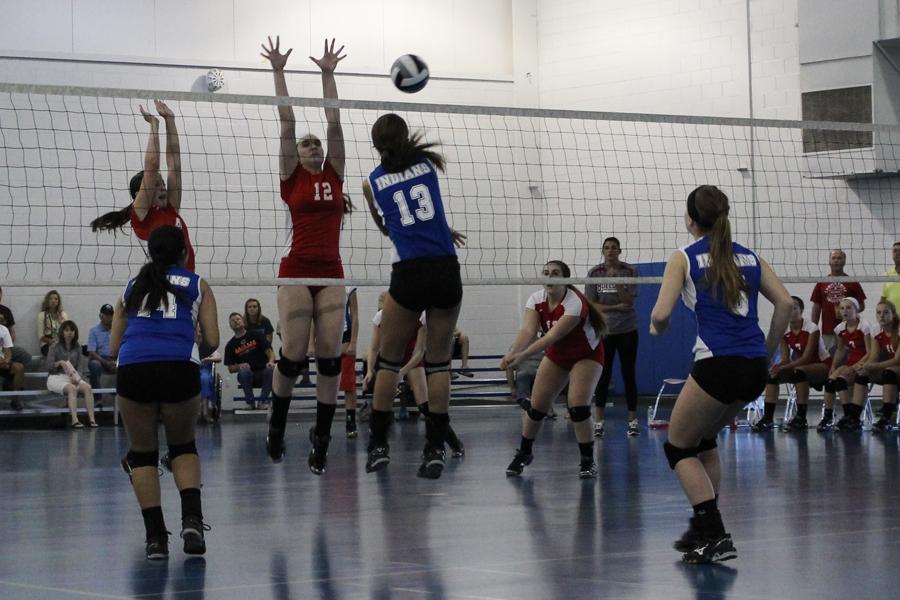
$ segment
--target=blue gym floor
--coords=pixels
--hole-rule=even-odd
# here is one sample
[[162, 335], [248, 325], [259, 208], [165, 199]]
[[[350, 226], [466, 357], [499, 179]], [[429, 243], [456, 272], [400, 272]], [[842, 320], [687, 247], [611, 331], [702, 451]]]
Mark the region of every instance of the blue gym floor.
[[327, 473], [319, 478], [306, 468], [308, 418], [290, 426], [286, 461], [275, 466], [264, 455], [264, 422], [227, 422], [197, 429], [203, 465], [208, 552], [203, 558], [185, 558], [179, 542], [179, 503], [171, 473], [163, 475], [163, 506], [172, 535], [168, 561], [146, 561], [140, 512], [119, 462], [127, 446], [123, 429], [106, 426], [98, 430], [0, 431], [3, 559], [0, 563], [0, 598], [277, 598], [405, 599], [756, 598], [896, 598], [900, 587], [900, 445], [897, 433], [755, 434], [745, 430], [723, 432], [718, 441], [723, 454], [722, 513], [738, 549], [739, 559], [721, 565], [688, 567], [670, 545], [686, 526], [690, 509], [662, 454], [665, 430], [643, 431], [639, 438], [626, 438], [623, 413], [611, 410], [606, 437], [597, 445], [600, 473], [595, 481], [577, 479], [577, 450], [567, 421], [548, 422], [535, 445], [535, 460], [520, 479], [503, 474], [518, 442], [519, 408], [457, 409], [453, 424], [469, 451], [464, 459], [450, 459], [443, 477], [435, 482], [415, 478], [424, 427], [421, 423], [396, 423], [392, 435], [392, 462], [385, 473], [364, 473], [366, 434], [354, 441], [344, 439], [342, 421], [336, 422]]

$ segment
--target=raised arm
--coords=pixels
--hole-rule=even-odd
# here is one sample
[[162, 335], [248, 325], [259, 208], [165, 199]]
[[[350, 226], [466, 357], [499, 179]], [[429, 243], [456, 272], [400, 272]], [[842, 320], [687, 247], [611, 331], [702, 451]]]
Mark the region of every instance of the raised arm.
[[[278, 109], [280, 124], [280, 147], [279, 170], [281, 180], [287, 180], [294, 172], [299, 161], [296, 145], [295, 118], [292, 107], [281, 105]], [[291, 47], [282, 55], [280, 51], [280, 36], [276, 36], [275, 44], [268, 36], [269, 48], [263, 43], [261, 56], [269, 60], [273, 70], [276, 95], [285, 97], [289, 96], [283, 69], [292, 51]]]
[[155, 100], [155, 106], [158, 113], [164, 120], [166, 127], [166, 150], [167, 172], [167, 201], [176, 211], [180, 211], [182, 190], [181, 160], [180, 153], [180, 143], [174, 113], [165, 103], [159, 100]]
[[[327, 139], [326, 158], [342, 180], [344, 176], [345, 156], [345, 147], [342, 127], [340, 121], [340, 110], [336, 107], [326, 107], [325, 112], [327, 127], [326, 135]], [[341, 54], [345, 46], [341, 46], [335, 53], [335, 40], [333, 37], [330, 44], [326, 38], [323, 56], [319, 59], [309, 57], [321, 70], [322, 75], [323, 95], [325, 99], [338, 99], [334, 70], [339, 62], [347, 56]]]
[[362, 182], [362, 189], [369, 208], [370, 213], [374, 222], [383, 235], [388, 236], [389, 234], [382, 217], [379, 213], [375, 203], [374, 195], [368, 180], [367, 179]]
[[159, 120], [148, 112], [141, 104], [139, 110], [145, 121], [150, 124], [150, 133], [145, 153], [143, 175], [140, 187], [133, 204], [132, 209], [138, 220], [143, 221], [149, 212], [150, 204], [150, 192], [156, 184], [160, 166]]

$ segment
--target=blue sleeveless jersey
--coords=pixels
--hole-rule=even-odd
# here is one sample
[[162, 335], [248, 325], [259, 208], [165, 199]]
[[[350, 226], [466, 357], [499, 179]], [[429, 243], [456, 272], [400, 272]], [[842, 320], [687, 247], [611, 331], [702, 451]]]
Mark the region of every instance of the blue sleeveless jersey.
[[445, 215], [435, 166], [428, 159], [423, 159], [404, 171], [393, 173], [386, 173], [381, 165], [369, 174], [369, 180], [379, 215], [381, 215], [395, 249], [395, 261], [426, 257], [456, 256], [455, 249]]
[[[119, 353], [118, 362], [120, 366], [131, 364], [164, 361], [188, 361], [200, 364], [199, 353], [195, 341], [195, 328], [202, 295], [200, 289], [200, 277], [192, 272], [180, 267], [172, 267], [166, 274], [173, 288], [180, 290], [181, 294], [177, 295], [170, 293], [168, 299], [168, 310], [163, 306], [150, 310], [141, 310], [127, 315], [128, 319]], [[133, 278], [128, 284], [122, 299], [127, 302], [134, 284]]]
[[747, 285], [747, 293], [742, 295], [741, 303], [733, 310], [726, 307], [720, 291], [718, 299], [714, 298], [706, 279], [706, 268], [710, 261], [709, 242], [707, 238], [703, 238], [680, 249], [687, 260], [689, 272], [683, 285], [682, 296], [685, 305], [696, 314], [698, 333], [694, 349], [694, 360], [723, 356], [735, 356], [751, 358], [767, 356], [764, 336], [758, 324], [757, 303], [761, 277], [760, 259], [750, 250], [736, 243], [731, 244], [734, 256]]

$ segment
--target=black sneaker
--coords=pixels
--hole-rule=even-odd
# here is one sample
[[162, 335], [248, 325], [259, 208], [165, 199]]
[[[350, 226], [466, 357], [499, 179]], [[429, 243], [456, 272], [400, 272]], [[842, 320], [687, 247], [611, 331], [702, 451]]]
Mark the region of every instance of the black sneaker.
[[383, 446], [372, 446], [369, 448], [368, 455], [365, 467], [367, 473], [370, 473], [381, 470], [387, 467], [390, 462], [389, 449], [387, 445]]
[[356, 422], [346, 421], [346, 437], [349, 439], [353, 439], [357, 438], [358, 434], [358, 430]]
[[774, 429], [774, 421], [770, 418], [764, 416], [751, 426], [751, 430], [755, 432], [765, 432], [770, 431]]
[[872, 428], [872, 432], [881, 432], [890, 431], [893, 427], [892, 421], [889, 417], [881, 416], [878, 420], [873, 423]]
[[146, 539], [145, 551], [147, 560], [160, 560], [169, 558], [168, 541], [168, 533], [160, 535], [150, 536]]
[[833, 419], [830, 417], [823, 417], [817, 426], [817, 431], [822, 432], [830, 431], [834, 429]]
[[796, 416], [788, 422], [784, 427], [784, 431], [797, 432], [806, 431], [808, 428], [808, 424], [806, 419], [800, 416]]
[[677, 551], [684, 553], [690, 552], [703, 543], [704, 539], [698, 524], [696, 517], [692, 516], [689, 523], [689, 527], [682, 535], [680, 539], [676, 540], [673, 544], [673, 548]]
[[837, 424], [837, 429], [841, 431], [860, 431], [862, 428], [862, 422], [860, 419], [853, 417], [845, 417]]
[[605, 430], [604, 425], [604, 421], [598, 421], [594, 423], [594, 438], [603, 438]]
[[596, 477], [597, 473], [597, 468], [596, 464], [592, 458], [582, 458], [580, 463], [579, 472], [579, 479], [590, 479]]
[[465, 454], [465, 448], [463, 443], [451, 429], [448, 433], [447, 445], [450, 449], [453, 458], [462, 458]]
[[690, 564], [705, 564], [725, 561], [737, 558], [737, 553], [732, 541], [731, 535], [726, 533], [721, 538], [714, 540], [703, 540], [691, 550], [685, 553], [682, 558], [683, 562]]
[[427, 446], [423, 452], [423, 460], [416, 475], [421, 478], [434, 479], [440, 478], [445, 465], [445, 453], [443, 448], [432, 448]]
[[313, 474], [320, 475], [325, 472], [327, 457], [327, 452], [330, 440], [330, 436], [318, 436], [314, 426], [309, 429], [309, 438], [311, 445], [308, 461], [308, 465], [310, 470]]
[[184, 550], [185, 554], [198, 555], [206, 554], [206, 546], [204, 536], [204, 531], [210, 531], [210, 526], [204, 523], [201, 518], [193, 516], [182, 517], [182, 529], [180, 535], [184, 542]]
[[284, 432], [285, 431], [272, 428], [270, 428], [266, 439], [266, 447], [267, 453], [272, 461], [279, 464], [283, 459], [285, 453]]
[[518, 476], [522, 474], [524, 467], [528, 465], [533, 461], [533, 454], [524, 454], [521, 450], [517, 450], [513, 459], [506, 470], [506, 476]]
[[636, 437], [640, 435], [639, 423], [637, 419], [634, 419], [628, 422], [627, 433], [627, 437]]

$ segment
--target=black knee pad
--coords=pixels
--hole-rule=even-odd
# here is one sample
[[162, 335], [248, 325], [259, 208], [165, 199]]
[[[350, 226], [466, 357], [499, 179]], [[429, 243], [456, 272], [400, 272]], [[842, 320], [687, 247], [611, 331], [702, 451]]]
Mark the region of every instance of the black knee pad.
[[375, 365], [375, 370], [383, 369], [389, 371], [396, 373], [399, 373], [400, 369], [404, 366], [404, 363], [398, 362], [389, 361], [385, 359], [379, 354], [376, 358]]
[[450, 369], [450, 361], [438, 362], [430, 362], [426, 360], [424, 364], [425, 371], [427, 376], [438, 373], [444, 372], [448, 372]]
[[708, 451], [713, 449], [717, 447], [717, 438], [713, 437], [715, 438], [709, 439], [701, 439], [700, 443], [696, 447], [698, 453]]
[[151, 452], [136, 452], [130, 449], [122, 463], [123, 468], [130, 477], [134, 468], [149, 467], [158, 468], [159, 458], [159, 449]]
[[189, 454], [197, 455], [197, 450], [194, 439], [188, 443], [175, 445], [169, 445], [168, 450], [168, 457], [170, 462], [179, 456]]
[[337, 357], [316, 357], [317, 372], [322, 375], [330, 377], [335, 377], [340, 375], [341, 371], [341, 356]]
[[858, 376], [855, 381], [855, 384], [864, 386], [868, 386], [870, 382], [869, 377], [865, 376]]
[[677, 447], [666, 441], [664, 444], [664, 450], [671, 469], [674, 470], [677, 463], [684, 459], [695, 458], [698, 453], [698, 448], [696, 447], [686, 449]]
[[898, 378], [897, 373], [889, 369], [882, 370], [881, 379], [883, 384], [898, 384]]
[[800, 369], [794, 369], [792, 374], [794, 383], [798, 383], [808, 381], [806, 372]]
[[526, 412], [529, 418], [534, 421], [539, 422], [546, 418], [547, 413], [539, 411], [532, 407], [530, 407]]
[[825, 391], [828, 392], [833, 393], [845, 390], [848, 388], [847, 381], [842, 378], [832, 379], [830, 378], [825, 382], [824, 387]]
[[294, 361], [284, 356], [280, 349], [279, 352], [280, 358], [277, 363], [277, 367], [280, 373], [286, 377], [294, 379], [300, 375], [304, 367], [304, 362], [306, 362], [306, 367], [308, 367], [308, 360], [304, 360], [298, 361]]
[[568, 411], [570, 418], [570, 420], [574, 423], [582, 422], [589, 419], [591, 415], [591, 410], [590, 406], [576, 406], [574, 407], [569, 407]]
[[767, 385], [778, 385], [780, 382], [778, 378], [770, 377], [772, 376], [767, 376], [767, 380], [766, 381]]

